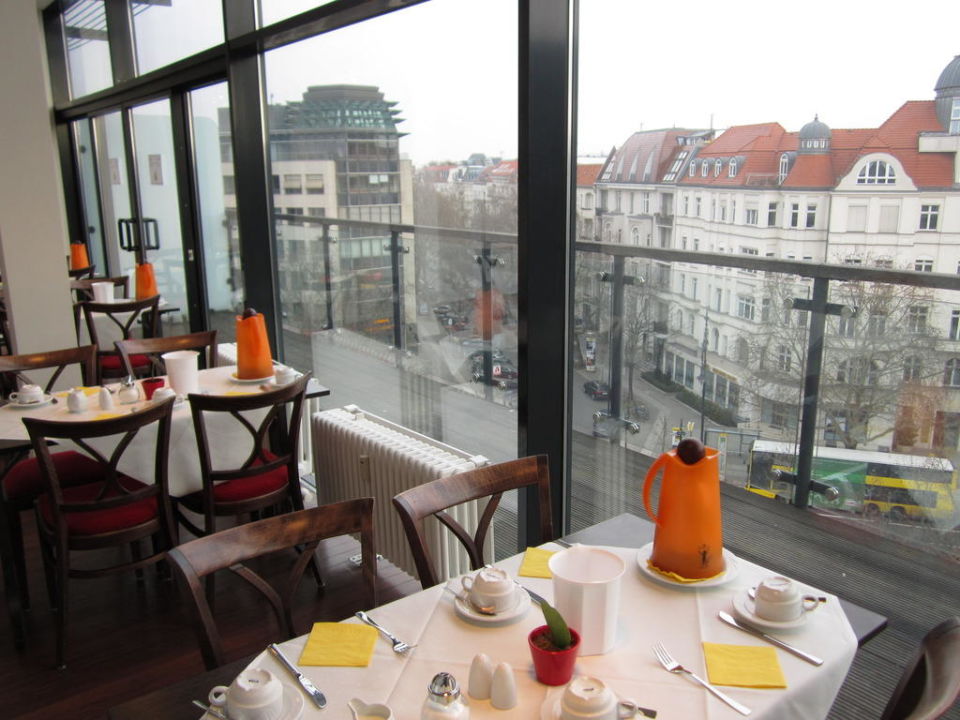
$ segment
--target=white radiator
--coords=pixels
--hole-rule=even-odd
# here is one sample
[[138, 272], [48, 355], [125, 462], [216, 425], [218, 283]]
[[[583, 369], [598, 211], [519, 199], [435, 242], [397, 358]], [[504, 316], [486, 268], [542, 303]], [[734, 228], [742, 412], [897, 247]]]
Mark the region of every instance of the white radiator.
[[[311, 414], [312, 451], [318, 499], [321, 504], [368, 496], [375, 497], [375, 525], [377, 552], [416, 578], [416, 568], [400, 519], [392, 503], [393, 496], [404, 490], [434, 479], [459, 473], [489, 464], [487, 458], [470, 454], [363, 411], [353, 405]], [[428, 543], [442, 581], [470, 570], [468, 555], [454, 535], [435, 519], [429, 518], [425, 526]], [[448, 510], [471, 534], [475, 530], [478, 519], [478, 502], [469, 502]], [[493, 557], [493, 535], [491, 527], [484, 556]]]

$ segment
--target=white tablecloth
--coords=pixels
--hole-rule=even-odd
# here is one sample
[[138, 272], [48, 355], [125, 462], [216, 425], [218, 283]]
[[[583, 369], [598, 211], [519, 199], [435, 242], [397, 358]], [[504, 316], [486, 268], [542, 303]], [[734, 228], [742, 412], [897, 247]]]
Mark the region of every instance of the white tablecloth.
[[[476, 626], [455, 615], [452, 594], [438, 586], [370, 611], [371, 616], [403, 639], [419, 645], [409, 656], [396, 655], [387, 641], [379, 637], [372, 662], [368, 668], [301, 667], [328, 697], [327, 709], [319, 711], [308, 702], [303, 718], [350, 718], [346, 702], [355, 696], [367, 702], [387, 702], [398, 720], [418, 720], [429, 680], [439, 671], [453, 673], [466, 696], [470, 663], [475, 653], [485, 652], [495, 663], [505, 661], [513, 667], [521, 700], [510, 712], [493, 709], [489, 701], [470, 700], [472, 720], [487, 718], [537, 720], [549, 688], [536, 682], [526, 638], [529, 631], [544, 621], [535, 603], [520, 621], [504, 627]], [[732, 596], [773, 572], [739, 559], [739, 573], [728, 585], [700, 590], [663, 587], [641, 574], [636, 564], [636, 549], [608, 548], [623, 557], [629, 566], [622, 583], [619, 643], [611, 654], [579, 658], [575, 673], [594, 675], [609, 683], [616, 692], [658, 712], [658, 720], [717, 720], [742, 717], [689, 679], [667, 673], [656, 660], [650, 647], [658, 640], [684, 665], [706, 679], [701, 641], [746, 645], [767, 645], [762, 641], [719, 622], [717, 611], [731, 609]], [[824, 665], [818, 668], [777, 648], [776, 652], [788, 684], [785, 690], [724, 687], [720, 689], [754, 710], [750, 718], [813, 720], [825, 717], [845, 677], [857, 648], [857, 639], [836, 598], [828, 595], [828, 601], [810, 615], [802, 627], [780, 637], [824, 658]], [[272, 656], [264, 652], [251, 665], [266, 667], [291, 684], [292, 679]], [[552, 580], [520, 578], [523, 584], [552, 600]], [[296, 662], [305, 642], [305, 635], [281, 645]], [[498, 564], [515, 575], [521, 560], [519, 555]]]
[[[168, 482], [171, 495], [180, 496], [200, 490], [202, 486], [198, 450], [189, 403], [183, 402], [174, 408], [172, 416], [168, 466]], [[224, 413], [209, 413], [206, 422], [213, 468], [236, 467], [246, 458], [252, 448], [252, 437], [235, 419]], [[71, 414], [67, 408], [65, 393], [55, 393], [58, 403], [30, 410], [7, 406], [0, 408], [0, 439], [27, 440], [28, 435], [22, 419], [28, 416], [54, 420], [93, 420], [104, 412], [99, 406], [96, 395], [88, 397], [88, 411]], [[124, 454], [119, 465], [120, 470], [144, 482], [153, 482], [156, 427], [148, 427], [141, 430]], [[221, 366], [200, 371], [200, 389], [210, 394], [245, 393], [261, 393], [260, 384], [242, 384], [232, 380], [232, 374], [236, 372], [236, 366]], [[117, 443], [114, 437], [90, 442], [101, 452], [107, 452]], [[120, 405], [115, 397], [114, 412], [126, 412], [134, 407], [143, 408], [145, 400], [133, 405]], [[249, 419], [255, 423], [262, 419], [266, 411], [248, 414]]]

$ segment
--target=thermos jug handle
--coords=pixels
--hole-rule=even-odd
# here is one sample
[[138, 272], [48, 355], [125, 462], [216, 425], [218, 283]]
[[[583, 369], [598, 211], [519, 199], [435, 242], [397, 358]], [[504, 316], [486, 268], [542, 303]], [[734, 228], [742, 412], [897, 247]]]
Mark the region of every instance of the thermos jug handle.
[[645, 510], [654, 523], [658, 523], [658, 519], [651, 508], [650, 501], [650, 492], [654, 478], [661, 467], [663, 467], [667, 459], [668, 454], [662, 454], [653, 462], [646, 475], [643, 491], [643, 498]]

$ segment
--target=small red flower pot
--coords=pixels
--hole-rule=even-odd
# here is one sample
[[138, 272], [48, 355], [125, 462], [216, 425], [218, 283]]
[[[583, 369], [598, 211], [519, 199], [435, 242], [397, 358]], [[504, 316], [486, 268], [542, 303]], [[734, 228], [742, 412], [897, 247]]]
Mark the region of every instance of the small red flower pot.
[[533, 639], [550, 631], [548, 625], [542, 625], [531, 631], [528, 637], [528, 641], [534, 665], [537, 680], [543, 684], [555, 686], [563, 685], [569, 682], [572, 676], [580, 645], [580, 636], [575, 630], [569, 629], [573, 640], [570, 647], [564, 650], [546, 650], [536, 645]]
[[147, 400], [151, 400], [155, 391], [164, 385], [164, 379], [160, 377], [153, 377], [149, 378], [146, 378], [141, 381], [145, 396]]

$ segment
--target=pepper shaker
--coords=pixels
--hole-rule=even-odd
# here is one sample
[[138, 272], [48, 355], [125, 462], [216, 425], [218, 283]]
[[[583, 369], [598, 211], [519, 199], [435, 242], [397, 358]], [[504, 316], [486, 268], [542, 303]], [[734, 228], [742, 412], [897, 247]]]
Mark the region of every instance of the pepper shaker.
[[461, 696], [459, 686], [455, 677], [448, 673], [443, 672], [436, 674], [428, 687], [428, 693], [421, 712], [421, 720], [467, 720], [470, 715], [469, 707]]

